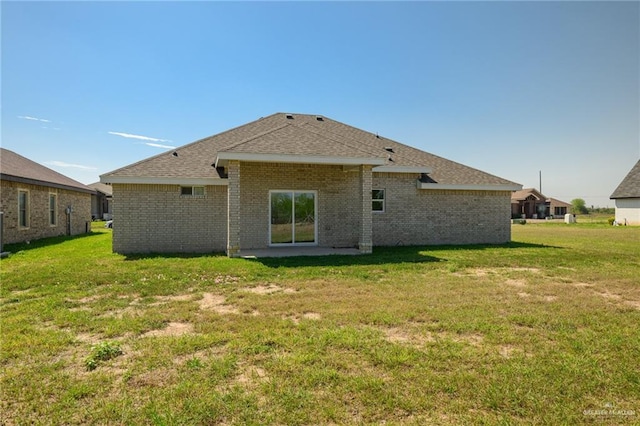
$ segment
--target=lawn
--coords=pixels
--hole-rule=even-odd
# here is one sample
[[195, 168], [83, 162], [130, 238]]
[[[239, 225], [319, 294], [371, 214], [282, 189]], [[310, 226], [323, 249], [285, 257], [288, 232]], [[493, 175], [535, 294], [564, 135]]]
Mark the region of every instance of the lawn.
[[497, 246], [377, 248], [372, 255], [252, 260], [229, 259], [221, 255], [125, 256], [111, 253], [111, 231], [98, 227], [88, 236], [52, 239], [7, 248], [15, 253], [0, 262], [1, 350], [0, 415], [2, 424], [373, 424], [572, 424], [595, 423], [636, 424], [640, 422], [640, 227], [610, 227], [596, 222], [572, 225], [544, 223], [513, 226], [513, 243]]

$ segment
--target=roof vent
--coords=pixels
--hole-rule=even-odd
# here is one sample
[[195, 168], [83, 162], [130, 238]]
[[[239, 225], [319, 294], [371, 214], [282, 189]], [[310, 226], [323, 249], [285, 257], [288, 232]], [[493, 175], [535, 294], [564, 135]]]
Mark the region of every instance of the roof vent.
[[175, 151], [171, 154], [175, 157], [178, 157], [178, 155], [177, 151]]
[[394, 151], [392, 147], [384, 147], [385, 150], [390, 153], [394, 153]]
[[288, 119], [292, 119], [294, 118], [292, 114], [286, 114], [286, 118]]
[[324, 121], [324, 118], [321, 116], [316, 116], [316, 120], [319, 121]]

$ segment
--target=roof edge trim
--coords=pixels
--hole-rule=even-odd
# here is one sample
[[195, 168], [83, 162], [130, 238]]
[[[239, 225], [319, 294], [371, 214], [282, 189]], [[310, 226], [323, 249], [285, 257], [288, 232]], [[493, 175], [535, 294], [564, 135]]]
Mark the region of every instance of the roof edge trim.
[[192, 185], [215, 186], [228, 186], [228, 180], [224, 179], [202, 178], [191, 178], [169, 177], [136, 177], [118, 176], [100, 175], [100, 182], [114, 184], [156, 184], [179, 185]]
[[379, 166], [375, 167], [371, 170], [375, 173], [414, 173], [427, 174], [432, 173], [433, 169], [429, 167], [413, 166]]
[[480, 185], [468, 184], [449, 184], [427, 183], [417, 181], [418, 189], [447, 190], [460, 190], [483, 191], [513, 191], [522, 189], [522, 185], [516, 184], [484, 184]]
[[216, 161], [216, 167], [225, 166], [229, 160], [234, 160], [250, 162], [283, 163], [316, 164], [339, 165], [370, 165], [379, 166], [384, 165], [385, 161], [383, 158], [361, 157], [318, 156], [308, 155], [276, 154], [240, 153], [233, 152], [219, 152]]

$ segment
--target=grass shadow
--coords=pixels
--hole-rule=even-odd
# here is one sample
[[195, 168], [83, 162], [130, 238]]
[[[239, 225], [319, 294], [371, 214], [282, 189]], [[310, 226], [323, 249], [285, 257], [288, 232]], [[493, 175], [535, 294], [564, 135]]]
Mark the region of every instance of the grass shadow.
[[209, 257], [210, 258], [227, 258], [226, 254], [223, 252], [195, 253], [180, 252], [172, 253], [167, 253], [152, 252], [148, 253], [136, 253], [122, 254], [125, 261], [133, 261], [147, 259], [188, 259]]
[[529, 248], [560, 248], [555, 246], [516, 242], [510, 242], [505, 244], [461, 245], [408, 246], [384, 247], [375, 247], [372, 254], [362, 255], [336, 255], [314, 256], [269, 257], [245, 259], [247, 261], [257, 262], [271, 268], [288, 267], [312, 267], [372, 265], [380, 265], [385, 264], [442, 262], [448, 261], [429, 253], [447, 251], [467, 251], [486, 250], [503, 248], [507, 249], [512, 248], [516, 249]]
[[16, 253], [55, 245], [70, 241], [92, 237], [101, 235], [103, 233], [92, 231], [87, 233], [70, 236], [64, 235], [62, 236], [50, 237], [34, 240], [27, 242], [4, 244], [3, 251], [11, 253]]

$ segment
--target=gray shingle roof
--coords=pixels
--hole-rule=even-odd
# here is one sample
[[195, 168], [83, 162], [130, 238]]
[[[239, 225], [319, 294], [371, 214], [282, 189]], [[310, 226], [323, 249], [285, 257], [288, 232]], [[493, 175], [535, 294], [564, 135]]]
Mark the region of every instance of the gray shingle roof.
[[58, 188], [74, 190], [84, 192], [94, 193], [95, 191], [87, 186], [55, 171], [26, 158], [12, 151], [0, 147], [0, 177], [4, 180], [15, 181], [40, 185]]
[[222, 179], [214, 167], [218, 153], [302, 155], [318, 157], [368, 158], [382, 159], [388, 166], [430, 167], [429, 182], [446, 184], [483, 185], [514, 185], [513, 182], [443, 158], [328, 118], [314, 115], [277, 113], [181, 147], [173, 151], [164, 153], [118, 169], [102, 176], [102, 182], [109, 182], [109, 177], [126, 178], [201, 178]]
[[629, 172], [618, 186], [614, 191], [610, 197], [610, 199], [628, 198], [640, 198], [640, 160], [638, 160], [633, 168]]
[[108, 196], [112, 196], [113, 190], [112, 191], [112, 186], [104, 183], [99, 182], [95, 182], [88, 185], [87, 186]]

